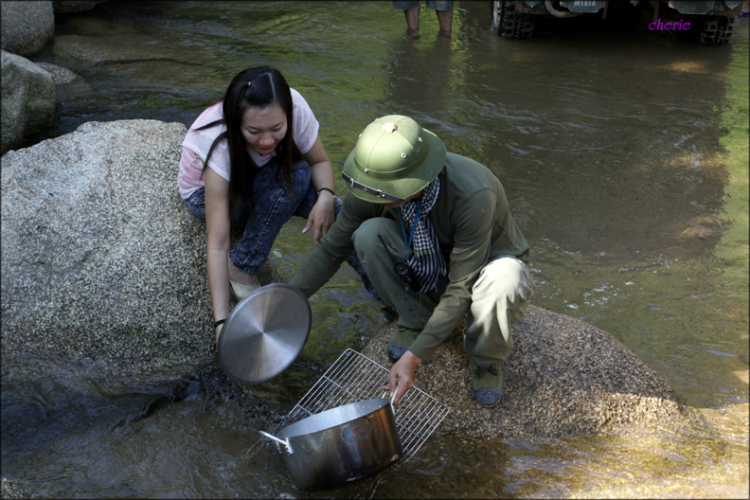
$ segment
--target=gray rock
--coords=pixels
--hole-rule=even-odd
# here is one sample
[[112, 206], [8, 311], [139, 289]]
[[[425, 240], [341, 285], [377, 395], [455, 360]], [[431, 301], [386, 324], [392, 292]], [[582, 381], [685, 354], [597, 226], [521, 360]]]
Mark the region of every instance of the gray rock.
[[[468, 358], [463, 347], [462, 325], [438, 348], [431, 362], [422, 364], [417, 368], [415, 385], [452, 409], [441, 426], [442, 431], [460, 430], [475, 436], [499, 435], [525, 437], [541, 436], [554, 438], [593, 432], [603, 433], [619, 431], [634, 425], [662, 424], [682, 416], [681, 409], [671, 388], [612, 335], [585, 322], [533, 306], [527, 306], [525, 319], [514, 326], [513, 335], [515, 348], [502, 368], [506, 379], [504, 393], [499, 405], [492, 409], [482, 408], [475, 400], [472, 392]], [[396, 323], [390, 323], [377, 331], [361, 353], [388, 368], [392, 366], [386, 355], [386, 346], [396, 327]]]
[[42, 62], [37, 63], [37, 65], [52, 75], [55, 85], [58, 86], [70, 84], [80, 78], [77, 74], [70, 70], [50, 63]]
[[107, 0], [66, 0], [62, 1], [58, 0], [53, 0], [53, 8], [55, 13], [72, 13], [86, 11], [91, 9]]
[[[212, 355], [214, 339], [213, 320], [206, 274], [206, 226], [188, 213], [176, 187], [177, 168], [186, 129], [184, 125], [150, 120], [132, 120], [103, 123], [92, 122], [82, 125], [74, 132], [19, 151], [11, 151], [2, 157], [2, 352], [17, 350], [41, 350], [60, 353], [69, 358], [94, 360], [104, 372], [115, 375], [136, 375], [178, 367], [185, 370]], [[274, 279], [266, 268], [260, 277], [264, 284]]]
[[55, 106], [55, 90], [53, 78], [51, 74], [25, 58], [1, 50], [2, 80], [2, 125], [0, 155], [4, 153], [21, 143], [24, 137], [30, 133], [52, 124]]
[[25, 57], [38, 53], [53, 35], [54, 31], [54, 14], [52, 1], [4, 1], [0, 2], [1, 14], [0, 20], [1, 28], [1, 49]]

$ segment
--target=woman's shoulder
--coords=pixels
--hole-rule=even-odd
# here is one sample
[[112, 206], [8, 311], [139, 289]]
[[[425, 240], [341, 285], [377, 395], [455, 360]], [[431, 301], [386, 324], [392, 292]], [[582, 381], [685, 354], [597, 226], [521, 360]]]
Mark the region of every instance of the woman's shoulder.
[[[194, 130], [215, 121], [223, 119], [222, 100], [205, 109], [198, 117], [191, 126], [189, 130]], [[216, 128], [223, 125], [224, 124], [219, 124]]]
[[299, 123], [302, 124], [317, 123], [317, 120], [313, 111], [307, 102], [297, 90], [290, 88], [293, 102], [295, 124]]
[[312, 111], [309, 105], [302, 95], [296, 90], [290, 87], [291, 97], [292, 95], [292, 101], [296, 111], [298, 109], [303, 109], [312, 113]]
[[[219, 102], [206, 109], [191, 126], [183, 141], [182, 146], [192, 150], [204, 159], [205, 159], [214, 142], [219, 135], [226, 130], [226, 126], [222, 122], [215, 126], [200, 130], [196, 130], [205, 125], [221, 119], [223, 117], [222, 108], [222, 103]], [[223, 162], [228, 153], [226, 141], [220, 141], [216, 146], [212, 154], [210, 164], [218, 164]]]
[[294, 112], [294, 139], [298, 147], [303, 154], [309, 151], [313, 146], [318, 134], [319, 128], [319, 124], [311, 108], [298, 91], [290, 88], [292, 95]]

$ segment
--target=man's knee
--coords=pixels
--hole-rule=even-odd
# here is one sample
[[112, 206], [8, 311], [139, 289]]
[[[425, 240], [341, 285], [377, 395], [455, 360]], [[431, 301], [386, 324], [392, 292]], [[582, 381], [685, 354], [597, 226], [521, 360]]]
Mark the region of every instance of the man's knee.
[[389, 226], [392, 221], [384, 218], [373, 218], [365, 221], [353, 232], [352, 241], [357, 252], [361, 256], [371, 250], [383, 247], [383, 241], [388, 241], [390, 237], [390, 231], [393, 229]]
[[482, 296], [507, 297], [513, 300], [529, 301], [535, 293], [536, 287], [534, 281], [529, 272], [528, 266], [518, 259], [513, 257], [502, 257], [489, 263], [482, 271], [472, 291], [474, 295]]

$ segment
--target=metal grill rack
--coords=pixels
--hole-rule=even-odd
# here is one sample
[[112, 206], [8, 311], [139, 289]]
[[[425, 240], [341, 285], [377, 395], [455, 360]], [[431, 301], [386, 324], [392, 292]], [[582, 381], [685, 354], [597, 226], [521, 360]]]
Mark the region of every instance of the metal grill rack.
[[[389, 392], [381, 389], [388, 381], [389, 370], [371, 359], [351, 349], [347, 349], [331, 366], [296, 405], [285, 418], [289, 424], [317, 413], [343, 405], [375, 398], [390, 398]], [[396, 423], [406, 460], [410, 459], [417, 452], [424, 442], [437, 428], [450, 411], [448, 407], [418, 388], [414, 386], [400, 401], [395, 408]]]

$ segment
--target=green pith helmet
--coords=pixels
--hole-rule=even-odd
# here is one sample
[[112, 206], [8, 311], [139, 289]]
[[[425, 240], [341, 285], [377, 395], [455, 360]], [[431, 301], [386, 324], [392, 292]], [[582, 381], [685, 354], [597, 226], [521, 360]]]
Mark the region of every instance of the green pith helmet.
[[375, 120], [368, 125], [361, 134], [354, 148], [345, 161], [343, 172], [343, 176], [355, 196], [369, 202], [383, 204], [402, 201], [424, 189], [438, 174], [443, 168], [446, 156], [445, 144], [433, 133], [424, 129], [415, 121], [409, 117], [398, 115], [388, 115]]

